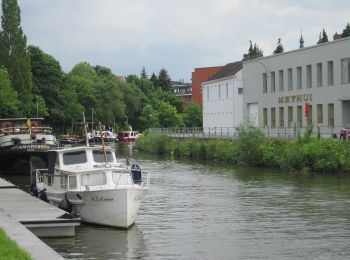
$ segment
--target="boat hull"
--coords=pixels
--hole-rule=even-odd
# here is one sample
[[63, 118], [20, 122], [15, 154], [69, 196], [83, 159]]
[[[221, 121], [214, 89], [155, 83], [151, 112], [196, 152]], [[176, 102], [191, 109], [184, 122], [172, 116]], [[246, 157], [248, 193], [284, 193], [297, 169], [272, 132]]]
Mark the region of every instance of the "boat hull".
[[[147, 190], [147, 188], [138, 188], [134, 184], [135, 188], [121, 188], [110, 190], [104, 190], [80, 192], [68, 191], [67, 193], [67, 197], [70, 203], [72, 203], [73, 212], [79, 215], [83, 222], [121, 228], [128, 228], [134, 224], [139, 208]], [[47, 191], [48, 199], [58, 205], [60, 201], [64, 198], [64, 194], [51, 194]]]

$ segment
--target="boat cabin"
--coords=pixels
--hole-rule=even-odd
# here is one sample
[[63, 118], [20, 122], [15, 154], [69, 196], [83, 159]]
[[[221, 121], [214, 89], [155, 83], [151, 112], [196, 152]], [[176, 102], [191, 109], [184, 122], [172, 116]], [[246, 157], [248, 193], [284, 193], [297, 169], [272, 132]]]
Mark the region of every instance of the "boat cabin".
[[131, 141], [135, 141], [135, 140], [138, 136], [138, 132], [136, 131], [122, 131], [118, 133], [117, 137], [119, 141], [123, 141], [126, 142]]

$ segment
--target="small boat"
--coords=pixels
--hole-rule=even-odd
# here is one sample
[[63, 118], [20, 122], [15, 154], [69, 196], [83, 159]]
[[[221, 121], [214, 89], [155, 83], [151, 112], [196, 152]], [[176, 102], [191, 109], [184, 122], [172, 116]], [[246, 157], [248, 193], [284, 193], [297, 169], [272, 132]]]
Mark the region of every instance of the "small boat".
[[[39, 160], [41, 165], [47, 163], [47, 151], [52, 148], [58, 145], [56, 138], [53, 134], [51, 127], [44, 127], [42, 123], [43, 118], [0, 118], [0, 161], [1, 167], [15, 173], [25, 173], [29, 174], [30, 172], [31, 163]], [[36, 158], [33, 161], [32, 158]]]
[[149, 187], [149, 174], [141, 170], [138, 165], [128, 165], [117, 161], [114, 150], [111, 147], [104, 146], [84, 146], [55, 149], [49, 151], [49, 165], [48, 169], [36, 169], [36, 190], [40, 192], [45, 191], [47, 200], [66, 210], [79, 215], [84, 222], [116, 227], [123, 228], [127, 228], [134, 224], [136, 216], [142, 201]]
[[102, 136], [100, 131], [97, 131], [93, 134], [89, 136], [89, 140], [93, 142], [101, 142], [101, 135], [103, 138], [104, 142], [118, 142], [118, 139], [116, 134], [111, 131], [109, 131], [105, 130], [107, 131], [102, 131]]
[[136, 131], [120, 131], [117, 136], [117, 137], [119, 141], [128, 142], [132, 142], [136, 140], [139, 136], [140, 134]]
[[61, 135], [59, 138], [60, 144], [63, 145], [68, 145], [77, 144], [81, 142], [81, 140], [80, 140], [78, 135], [72, 134], [69, 134], [65, 135]]

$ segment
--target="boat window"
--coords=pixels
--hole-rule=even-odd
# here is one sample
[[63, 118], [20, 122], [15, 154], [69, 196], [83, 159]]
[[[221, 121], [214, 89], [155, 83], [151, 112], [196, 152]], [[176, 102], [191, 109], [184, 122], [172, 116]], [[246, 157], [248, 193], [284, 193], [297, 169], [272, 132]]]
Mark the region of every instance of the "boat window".
[[69, 185], [69, 189], [76, 189], [77, 187], [77, 180], [76, 176], [70, 176], [68, 177]]
[[107, 184], [107, 180], [106, 175], [105, 173], [98, 173], [96, 174], [90, 174], [82, 175], [81, 178], [81, 185], [86, 186], [84, 185], [92, 186], [103, 185]]
[[66, 165], [78, 164], [87, 162], [87, 156], [85, 152], [86, 151], [77, 151], [79, 152], [75, 152], [65, 153], [63, 155], [63, 163]]
[[[104, 155], [103, 151], [101, 150], [94, 150], [93, 152], [93, 156], [94, 162], [101, 163], [105, 162]], [[115, 161], [113, 160], [113, 156], [111, 152], [110, 151], [106, 151], [107, 162], [111, 162]]]

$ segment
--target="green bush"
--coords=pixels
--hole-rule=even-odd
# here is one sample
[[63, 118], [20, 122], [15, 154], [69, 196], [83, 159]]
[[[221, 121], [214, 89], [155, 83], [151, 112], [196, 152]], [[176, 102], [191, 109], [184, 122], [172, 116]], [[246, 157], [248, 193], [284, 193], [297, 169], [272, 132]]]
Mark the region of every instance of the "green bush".
[[263, 152], [261, 146], [265, 144], [267, 139], [262, 131], [258, 128], [251, 126], [246, 127], [241, 125], [238, 129], [238, 137], [236, 141], [236, 149], [238, 158], [237, 159], [242, 162], [246, 163], [250, 165], [263, 165]]

